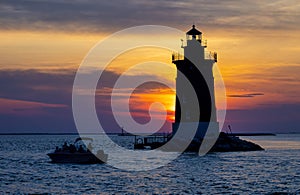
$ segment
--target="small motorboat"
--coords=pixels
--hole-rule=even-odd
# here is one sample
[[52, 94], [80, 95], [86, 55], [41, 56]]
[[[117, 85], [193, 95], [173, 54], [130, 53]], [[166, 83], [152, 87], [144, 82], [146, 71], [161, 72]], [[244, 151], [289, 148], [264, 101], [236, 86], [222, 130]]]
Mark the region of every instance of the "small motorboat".
[[[56, 148], [54, 152], [46, 154], [52, 159], [50, 160], [55, 163], [69, 163], [88, 164], [92, 164], [105, 163], [107, 162], [108, 154], [105, 154], [103, 150], [98, 150], [96, 154], [92, 153], [93, 148], [92, 147], [91, 143], [93, 140], [92, 138], [80, 137], [75, 140], [74, 144], [69, 145], [65, 142], [63, 146], [61, 148], [57, 147]], [[90, 141], [90, 142], [86, 148], [86, 146], [82, 141], [82, 140], [86, 140]]]

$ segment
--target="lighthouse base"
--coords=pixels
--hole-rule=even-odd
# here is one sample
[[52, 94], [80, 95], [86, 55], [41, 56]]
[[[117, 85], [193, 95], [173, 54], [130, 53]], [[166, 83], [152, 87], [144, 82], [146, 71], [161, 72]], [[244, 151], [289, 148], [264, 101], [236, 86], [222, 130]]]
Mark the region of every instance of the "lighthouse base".
[[219, 123], [217, 122], [181, 122], [179, 123], [173, 123], [172, 126], [172, 135], [174, 136], [179, 130], [185, 132], [190, 136], [191, 134], [195, 135], [192, 137], [194, 138], [202, 140], [204, 137], [218, 137], [220, 132], [219, 127]]

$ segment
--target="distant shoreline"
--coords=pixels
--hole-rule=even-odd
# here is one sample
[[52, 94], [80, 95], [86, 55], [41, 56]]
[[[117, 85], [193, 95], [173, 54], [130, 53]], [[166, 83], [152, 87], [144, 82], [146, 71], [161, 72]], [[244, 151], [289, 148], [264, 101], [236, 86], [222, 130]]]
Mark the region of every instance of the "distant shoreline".
[[231, 133], [227, 135], [238, 136], [276, 136], [276, 134], [274, 133]]
[[[80, 135], [77, 133], [0, 133], [0, 135]], [[105, 133], [85, 133], [85, 135], [99, 135], [97, 134], [101, 135]]]
[[[0, 133], [0, 137], [2, 135], [75, 135], [79, 136], [79, 133]], [[85, 133], [81, 135], [106, 135], [104, 134], [111, 135], [128, 136], [136, 136], [133, 134], [127, 133], [121, 134], [123, 133]], [[169, 135], [166, 133], [158, 133], [156, 134], [152, 134], [156, 136], [160, 136]], [[147, 135], [149, 134], [145, 134], [145, 136]]]
[[[300, 132], [291, 132], [287, 133], [229, 133], [229, 135], [236, 136], [275, 136], [278, 134], [300, 134]], [[0, 133], [0, 137], [2, 135], [78, 135], [79, 137], [79, 134], [77, 133]], [[108, 135], [116, 135], [131, 136], [135, 136], [127, 133], [121, 134], [123, 133], [105, 133]], [[83, 135], [104, 135], [104, 133], [86, 133]], [[161, 133], [157, 134], [153, 134], [157, 136], [167, 135], [167, 133]]]

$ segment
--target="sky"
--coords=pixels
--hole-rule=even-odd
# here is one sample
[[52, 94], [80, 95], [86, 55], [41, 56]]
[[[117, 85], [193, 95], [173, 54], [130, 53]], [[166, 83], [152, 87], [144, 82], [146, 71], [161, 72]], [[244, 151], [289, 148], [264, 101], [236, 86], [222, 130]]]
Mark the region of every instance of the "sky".
[[[219, 1], [215, 0], [161, 1], [156, 0], [106, 1], [76, 0], [72, 1], [58, 0], [0, 0], [0, 133], [36, 132], [59, 133], [76, 131], [72, 111], [72, 86], [77, 69], [88, 52], [95, 44], [111, 34], [126, 28], [141, 25], [162, 25], [176, 28], [185, 32], [189, 30], [194, 23], [208, 41], [208, 50], [219, 52], [217, 65], [221, 72], [225, 84], [227, 97], [227, 114], [223, 131], [227, 131], [227, 125], [231, 125], [233, 132], [300, 132], [300, 86], [300, 25], [300, 2], [295, 0], [235, 0]], [[171, 53], [155, 48], [141, 48], [124, 53], [112, 61], [104, 77], [98, 84], [96, 99], [98, 118], [109, 131], [117, 133], [122, 125], [116, 125], [111, 112], [109, 97], [114, 83], [124, 70], [133, 65], [146, 61], [158, 61], [171, 65], [160, 68], [138, 69], [124, 76], [133, 80], [141, 77], [164, 78], [166, 83], [175, 86], [176, 68], [171, 63]], [[174, 90], [158, 83], [149, 83], [132, 90], [130, 105], [131, 113], [136, 121], [145, 125], [150, 119], [148, 109], [152, 102], [160, 101], [164, 104], [167, 114], [162, 131], [170, 131], [174, 113]], [[153, 117], [164, 118], [160, 107]], [[130, 92], [120, 92], [120, 104], [124, 102], [123, 95]]]

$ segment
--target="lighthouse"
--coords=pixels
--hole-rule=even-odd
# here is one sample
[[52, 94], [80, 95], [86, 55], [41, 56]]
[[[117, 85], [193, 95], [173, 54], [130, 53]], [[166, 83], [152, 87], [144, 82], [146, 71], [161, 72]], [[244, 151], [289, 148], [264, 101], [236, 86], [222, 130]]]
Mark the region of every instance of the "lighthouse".
[[[217, 61], [217, 53], [206, 51], [207, 47], [207, 41], [203, 41], [202, 36], [202, 32], [196, 29], [194, 24], [191, 29], [186, 34], [186, 40], [182, 40], [182, 47], [184, 51], [183, 55], [175, 52], [172, 56], [172, 62], [177, 66], [176, 89], [175, 121], [172, 128], [174, 136], [178, 129], [179, 125], [183, 125], [185, 131], [191, 131], [191, 128], [197, 128], [194, 138], [203, 139], [207, 131], [208, 127], [219, 131], [219, 125], [217, 121], [215, 99], [213, 67]], [[192, 87], [194, 92], [191, 94], [187, 87], [188, 83]]]

